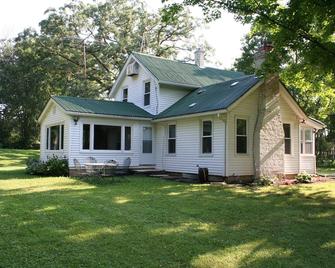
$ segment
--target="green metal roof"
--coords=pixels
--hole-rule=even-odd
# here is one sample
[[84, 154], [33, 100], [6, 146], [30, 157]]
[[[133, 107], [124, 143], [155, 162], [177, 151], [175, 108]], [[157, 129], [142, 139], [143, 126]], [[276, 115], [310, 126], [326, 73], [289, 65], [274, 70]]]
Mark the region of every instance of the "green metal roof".
[[63, 108], [67, 112], [81, 113], [94, 114], [106, 115], [128, 117], [147, 118], [151, 118], [154, 116], [132, 103], [115, 101], [99, 100], [89, 99], [76, 97], [64, 96], [53, 96], [52, 99]]
[[253, 75], [249, 76], [245, 76], [241, 78], [215, 84], [198, 89], [194, 90], [164, 111], [155, 117], [155, 119], [159, 119], [178, 116], [194, 114], [224, 109], [228, 108], [232, 104], [241, 97], [260, 81], [260, 79]]
[[244, 76], [244, 73], [240, 72], [229, 71], [225, 70], [207, 67], [201, 68], [194, 64], [186, 63], [178, 61], [166, 59], [150, 55], [134, 52], [131, 54], [139, 61], [161, 82], [166, 82], [171, 83], [182, 84], [197, 87], [205, 86], [233, 79]]

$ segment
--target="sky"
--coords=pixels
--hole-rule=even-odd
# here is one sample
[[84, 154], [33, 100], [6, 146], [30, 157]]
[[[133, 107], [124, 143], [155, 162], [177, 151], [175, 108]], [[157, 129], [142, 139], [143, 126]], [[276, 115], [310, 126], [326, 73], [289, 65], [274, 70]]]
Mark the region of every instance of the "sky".
[[[235, 21], [233, 15], [224, 12], [222, 18], [208, 24], [204, 24], [195, 32], [196, 40], [201, 45], [206, 40], [211, 47], [214, 48], [214, 55], [208, 59], [211, 63], [206, 64], [212, 66], [218, 64], [225, 68], [230, 68], [234, 62], [234, 59], [241, 55], [241, 41], [244, 35], [248, 33], [250, 27]], [[25, 28], [31, 27], [38, 30], [38, 24], [45, 16], [44, 11], [51, 7], [57, 8], [63, 5], [69, 0], [4, 0], [0, 5], [0, 39], [10, 38], [14, 37]], [[162, 5], [160, 0], [146, 0], [149, 10], [153, 11], [162, 6]], [[197, 18], [203, 18], [202, 11], [198, 8], [192, 7], [191, 10], [192, 15]]]

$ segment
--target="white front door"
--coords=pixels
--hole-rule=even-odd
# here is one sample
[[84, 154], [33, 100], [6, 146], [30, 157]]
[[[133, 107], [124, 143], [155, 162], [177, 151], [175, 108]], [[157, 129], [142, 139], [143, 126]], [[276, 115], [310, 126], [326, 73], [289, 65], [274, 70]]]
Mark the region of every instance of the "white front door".
[[142, 131], [142, 150], [140, 162], [141, 165], [152, 165], [156, 162], [154, 162], [154, 157], [153, 138], [153, 128], [150, 126], [143, 126]]

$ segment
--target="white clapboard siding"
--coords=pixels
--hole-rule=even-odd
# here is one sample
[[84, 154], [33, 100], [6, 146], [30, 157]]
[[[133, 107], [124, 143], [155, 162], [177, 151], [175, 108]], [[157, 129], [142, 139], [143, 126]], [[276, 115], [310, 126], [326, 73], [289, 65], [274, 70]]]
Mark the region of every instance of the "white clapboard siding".
[[[156, 132], [156, 164], [157, 168], [173, 172], [191, 173], [196, 174], [198, 171], [198, 165], [201, 167], [208, 167], [210, 175], [217, 175], [224, 176], [225, 168], [225, 122], [216, 118], [214, 115], [210, 117], [197, 117], [169, 122], [157, 123], [155, 128]], [[213, 121], [213, 154], [205, 156], [201, 154], [201, 124], [204, 119]], [[172, 156], [167, 153], [167, 127], [169, 123], [176, 123], [176, 154]]]
[[306, 172], [310, 174], [315, 174], [316, 172], [316, 159], [315, 155], [305, 155], [301, 154], [300, 157], [300, 173], [302, 172]]
[[[156, 115], [158, 112], [158, 104], [159, 106], [158, 99], [159, 99], [158, 92], [158, 84], [155, 79], [153, 75], [146, 70], [140, 66], [138, 75], [130, 76], [125, 76], [125, 77], [116, 90], [115, 100], [119, 101], [123, 101], [123, 89], [128, 87], [128, 102], [131, 102], [147, 111], [148, 112]], [[151, 81], [150, 100], [150, 105], [144, 107], [144, 86], [145, 82]]]
[[[140, 162], [140, 155], [142, 143], [141, 141], [142, 137], [142, 122], [138, 122], [133, 120], [122, 119], [110, 119], [90, 117], [81, 117], [76, 126], [72, 120], [71, 123], [71, 132], [70, 149], [69, 162], [70, 166], [74, 166], [73, 160], [77, 159], [82, 165], [87, 162], [88, 157], [92, 157], [96, 158], [98, 162], [104, 162], [108, 160], [115, 160], [121, 165], [123, 164], [126, 158], [131, 157], [131, 166], [138, 166]], [[119, 150], [121, 151], [101, 150], [82, 150], [82, 124], [92, 124], [98, 124], [105, 125], [124, 126], [128, 126], [132, 127], [131, 150], [129, 151]], [[122, 144], [121, 148], [124, 149], [124, 142], [123, 138], [124, 136], [122, 133]], [[93, 125], [91, 128], [91, 136], [93, 129]], [[93, 141], [91, 138], [91, 145]]]
[[[226, 161], [227, 169], [227, 176], [233, 176], [254, 175], [253, 158], [253, 135], [256, 121], [257, 117], [258, 107], [258, 89], [245, 98], [227, 114], [227, 163]], [[248, 133], [247, 138], [247, 154], [236, 154], [235, 122], [236, 118], [242, 118], [247, 120]]]
[[169, 107], [175, 103], [190, 92], [191, 91], [186, 89], [173, 87], [172, 86], [164, 85], [161, 84], [160, 86], [159, 93], [159, 112], [161, 112], [165, 110]]
[[[63, 112], [61, 108], [57, 107], [54, 103], [49, 108], [41, 124], [40, 129], [40, 159], [44, 161], [49, 157], [55, 156], [68, 158], [69, 146], [69, 127], [70, 117]], [[61, 125], [64, 124], [64, 150], [46, 150], [46, 139], [47, 127], [55, 125]]]
[[296, 115], [294, 111], [290, 108], [286, 101], [281, 97], [280, 99], [280, 103], [281, 115], [283, 123], [287, 123], [290, 124], [291, 128], [291, 154], [285, 154], [284, 157], [284, 168], [285, 174], [298, 174], [299, 172], [299, 154], [300, 156], [299, 147], [299, 120]]

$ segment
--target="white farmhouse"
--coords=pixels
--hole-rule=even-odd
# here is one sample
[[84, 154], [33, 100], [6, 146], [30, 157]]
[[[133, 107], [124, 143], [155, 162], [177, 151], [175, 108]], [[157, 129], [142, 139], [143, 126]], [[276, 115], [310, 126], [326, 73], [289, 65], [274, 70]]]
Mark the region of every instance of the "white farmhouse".
[[196, 64], [184, 63], [139, 53], [131, 53], [110, 92], [110, 100], [96, 100], [62, 96], [55, 96], [50, 99], [39, 119], [41, 127], [41, 160], [53, 155], [68, 157], [70, 167], [74, 167], [74, 158], [84, 165], [89, 157], [94, 157], [100, 162], [115, 160], [122, 164], [129, 156], [133, 167], [149, 165], [158, 170], [194, 174], [198, 172], [198, 167], [208, 167], [209, 174], [226, 177], [235, 176], [288, 175], [303, 172], [316, 173], [315, 134], [325, 124], [307, 116], [276, 76], [265, 80], [252, 75], [247, 76], [242, 73], [203, 67], [203, 55], [196, 55]]

